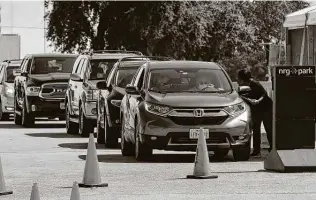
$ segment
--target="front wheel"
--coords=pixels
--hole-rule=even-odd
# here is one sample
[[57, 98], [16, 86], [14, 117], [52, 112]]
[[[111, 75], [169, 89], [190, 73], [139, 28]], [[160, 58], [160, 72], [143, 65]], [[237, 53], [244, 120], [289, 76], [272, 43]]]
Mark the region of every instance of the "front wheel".
[[80, 106], [79, 115], [79, 134], [83, 137], [89, 137], [89, 134], [92, 133], [93, 133], [94, 129], [93, 131], [94, 126], [93, 128], [91, 121], [85, 117], [82, 106]]
[[105, 144], [105, 133], [104, 128], [102, 128], [100, 123], [100, 119], [98, 116], [97, 120], [98, 118], [97, 125], [97, 143], [100, 144]]
[[250, 143], [249, 141], [246, 145], [238, 147], [233, 148], [233, 154], [235, 161], [245, 161], [249, 160], [250, 156], [250, 152], [251, 146], [250, 148]]
[[21, 116], [16, 113], [16, 111], [18, 107], [16, 100], [15, 98], [14, 103], [14, 123], [17, 125], [22, 125], [22, 120]]
[[0, 120], [3, 121], [8, 121], [10, 117], [11, 116], [7, 113], [3, 113], [2, 109], [2, 105], [0, 100]]
[[104, 130], [105, 142], [105, 146], [108, 148], [117, 148], [118, 146], [118, 140], [117, 133], [115, 128], [109, 126], [108, 123], [107, 118], [108, 117], [104, 116]]
[[121, 121], [122, 122], [121, 135], [121, 152], [123, 156], [131, 156], [135, 155], [135, 152], [133, 144], [130, 142], [126, 141], [125, 137], [124, 133], [125, 135], [125, 130], [124, 126], [125, 128], [124, 116]]
[[135, 127], [135, 157], [137, 161], [143, 161], [148, 160], [151, 156], [153, 152], [153, 150], [148, 146], [144, 143], [141, 143], [140, 138], [140, 132], [141, 130], [140, 125], [137, 121], [137, 123]]
[[78, 134], [78, 131], [79, 127], [77, 123], [70, 121], [70, 115], [69, 111], [70, 113], [68, 106], [66, 105], [65, 117], [66, 123], [66, 128], [67, 134], [76, 135]]
[[34, 118], [31, 114], [27, 112], [26, 104], [24, 100], [22, 111], [22, 126], [26, 127], [30, 127], [34, 125]]
[[223, 158], [224, 157], [228, 155], [226, 154], [228, 154], [230, 149], [229, 148], [227, 149], [217, 149], [214, 151], [215, 157], [219, 158]]

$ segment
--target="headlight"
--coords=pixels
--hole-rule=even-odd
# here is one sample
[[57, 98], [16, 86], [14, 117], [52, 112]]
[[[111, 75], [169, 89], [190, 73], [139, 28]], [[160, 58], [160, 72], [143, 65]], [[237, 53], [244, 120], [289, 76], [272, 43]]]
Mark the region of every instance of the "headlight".
[[5, 88], [5, 95], [9, 97], [13, 97], [14, 95], [14, 89], [10, 88]]
[[240, 103], [233, 105], [225, 107], [224, 110], [230, 115], [234, 115], [232, 116], [238, 115], [242, 113], [246, 110], [246, 105], [243, 101], [242, 103]]
[[26, 95], [29, 96], [38, 96], [40, 91], [40, 87], [36, 87], [32, 86], [31, 87], [27, 87], [26, 90]]
[[97, 98], [99, 94], [99, 90], [89, 90], [88, 89], [87, 94], [86, 98], [87, 96], [87, 101], [93, 101], [97, 100]]
[[148, 112], [158, 115], [164, 116], [169, 113], [169, 112], [173, 109], [167, 106], [163, 106], [155, 104], [150, 104], [152, 103], [145, 102], [145, 108]]

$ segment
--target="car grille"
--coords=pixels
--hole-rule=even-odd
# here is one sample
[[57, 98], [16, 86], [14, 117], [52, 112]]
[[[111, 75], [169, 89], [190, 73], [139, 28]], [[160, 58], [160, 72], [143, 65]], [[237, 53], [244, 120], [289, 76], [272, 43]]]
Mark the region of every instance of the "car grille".
[[43, 84], [42, 87], [40, 94], [40, 97], [46, 99], [61, 99], [65, 98], [65, 94], [67, 89], [68, 84], [66, 83], [50, 83], [46, 84]]
[[170, 118], [175, 124], [180, 125], [219, 125], [225, 121], [229, 116], [218, 116], [216, 117], [199, 117], [201, 118], [193, 117], [170, 117]]
[[[190, 139], [189, 137], [189, 133], [172, 133], [171, 135], [170, 133], [171, 140], [170, 142], [174, 144], [186, 144], [197, 143], [197, 139]], [[227, 133], [219, 132], [210, 132], [209, 134], [209, 138], [207, 139], [206, 140], [207, 143], [226, 143], [227, 141]]]

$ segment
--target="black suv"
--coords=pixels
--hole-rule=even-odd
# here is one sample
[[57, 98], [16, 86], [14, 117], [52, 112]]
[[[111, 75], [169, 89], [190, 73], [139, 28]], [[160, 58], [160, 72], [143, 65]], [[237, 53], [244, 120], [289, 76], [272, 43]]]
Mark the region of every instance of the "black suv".
[[97, 83], [97, 88], [101, 90], [97, 103], [98, 116], [97, 119], [97, 140], [99, 144], [106, 144], [107, 147], [116, 147], [118, 144], [118, 138], [120, 138], [120, 130], [121, 126], [120, 121], [120, 104], [122, 99], [125, 94], [125, 86], [130, 83], [134, 75], [140, 66], [151, 60], [175, 60], [172, 58], [166, 57], [144, 56], [134, 56], [132, 57], [126, 57], [121, 59], [115, 63], [113, 68], [110, 73], [106, 81], [101, 81]]
[[64, 100], [70, 74], [73, 65], [76, 59], [77, 55], [69, 54], [32, 54], [30, 55], [26, 55], [23, 60], [21, 66], [21, 74], [16, 77], [14, 81], [14, 118], [15, 124], [29, 127], [33, 125], [36, 117], [45, 117], [49, 118], [56, 117], [64, 118], [65, 107]]
[[97, 111], [96, 106], [97, 98], [100, 91], [96, 87], [97, 83], [107, 78], [110, 71], [118, 60], [124, 57], [131, 56], [138, 56], [143, 54], [141, 52], [118, 50], [99, 50], [95, 51], [84, 52], [79, 56], [74, 64], [70, 77], [69, 86], [66, 92], [66, 97], [65, 101], [66, 105], [66, 128], [68, 134], [78, 134], [84, 137], [88, 137], [90, 133], [93, 133], [96, 126]]

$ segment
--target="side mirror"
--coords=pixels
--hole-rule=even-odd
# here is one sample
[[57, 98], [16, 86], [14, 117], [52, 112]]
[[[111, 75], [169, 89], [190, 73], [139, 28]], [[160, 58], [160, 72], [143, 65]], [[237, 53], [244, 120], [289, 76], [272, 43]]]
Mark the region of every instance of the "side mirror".
[[106, 81], [99, 81], [96, 85], [97, 89], [103, 90], [107, 89], [107, 85]]
[[248, 86], [240, 86], [238, 90], [239, 94], [243, 94], [247, 93], [251, 91], [251, 88]]
[[23, 72], [19, 74], [22, 76], [27, 77], [28, 75], [28, 73], [27, 72]]
[[134, 95], [138, 95], [139, 93], [136, 87], [133, 86], [128, 84], [125, 89], [125, 91], [127, 94]]
[[70, 77], [71, 80], [74, 81], [81, 81], [82, 80], [80, 76], [77, 74], [71, 74]]

